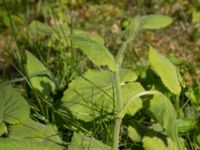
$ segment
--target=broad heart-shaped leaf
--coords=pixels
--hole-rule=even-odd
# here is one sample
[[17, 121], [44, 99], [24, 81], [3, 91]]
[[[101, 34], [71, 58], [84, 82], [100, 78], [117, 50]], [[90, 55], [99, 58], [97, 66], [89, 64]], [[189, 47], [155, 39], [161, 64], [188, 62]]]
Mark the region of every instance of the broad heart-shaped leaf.
[[[89, 70], [81, 77], [79, 77], [74, 80], [69, 84], [69, 88], [64, 92], [64, 95], [62, 99], [62, 106], [66, 107], [79, 119], [86, 121], [90, 121], [100, 116], [103, 116], [109, 113], [113, 113], [113, 102], [114, 98], [113, 93], [114, 93], [112, 83], [112, 72], [108, 71], [101, 71]], [[121, 70], [120, 73], [122, 90], [123, 104], [125, 104], [132, 95], [143, 91], [144, 90], [140, 84], [136, 82], [132, 82], [136, 79], [135, 73], [132, 73], [132, 71], [125, 70]], [[142, 103], [140, 100], [136, 100], [135, 103], [132, 103], [127, 110], [127, 113], [133, 115], [141, 108], [142, 108]], [[130, 82], [130, 83], [125, 84], [127, 83], [125, 82]]]
[[144, 29], [158, 29], [163, 28], [171, 24], [172, 23], [172, 19], [170, 17], [161, 15], [149, 15], [147, 16], [142, 16], [140, 17], [141, 23], [141, 28]]
[[38, 91], [46, 93], [47, 92], [50, 90], [54, 91], [55, 89], [55, 85], [53, 81], [48, 78], [52, 75], [51, 73], [34, 55], [28, 51], [26, 51], [27, 61], [25, 66], [28, 77], [29, 76], [31, 84], [32, 84], [33, 88], [37, 89]]
[[181, 89], [178, 79], [177, 72], [175, 66], [166, 58], [160, 54], [159, 54], [157, 50], [150, 46], [149, 53], [148, 55], [150, 63], [152, 67], [155, 72], [161, 79], [163, 83], [170, 91], [171, 92], [177, 95], [180, 93]]
[[93, 138], [87, 137], [86, 136], [75, 133], [74, 132], [74, 136], [73, 134], [72, 140], [68, 148], [68, 150], [111, 150], [111, 148], [107, 145], [104, 144], [100, 141]]
[[178, 130], [176, 124], [176, 114], [173, 106], [169, 99], [164, 95], [158, 92], [158, 93], [154, 95], [152, 99], [150, 101], [149, 107], [149, 111], [152, 113], [156, 120], [158, 122], [162, 125], [169, 137], [171, 137], [175, 142], [178, 136]]
[[117, 67], [116, 63], [113, 56], [106, 47], [102, 44], [95, 41], [90, 38], [88, 38], [84, 36], [80, 36], [72, 35], [73, 36], [69, 36], [69, 37], [72, 42], [74, 47], [79, 48], [83, 51], [83, 52], [94, 64], [98, 66], [102, 66], [107, 65], [110, 70], [112, 71], [116, 71]]
[[0, 85], [0, 121], [1, 123], [4, 122], [11, 124], [14, 124], [19, 123], [27, 119], [29, 115], [30, 110], [29, 109], [28, 103], [26, 101], [15, 89], [8, 85], [2, 85], [4, 84]]
[[55, 128], [54, 128], [50, 125], [45, 125], [38, 122], [34, 121], [30, 119], [29, 119], [24, 122], [19, 124], [10, 126], [9, 131], [9, 137], [12, 138], [30, 139], [32, 139], [40, 141], [47, 141], [57, 143], [61, 143], [61, 139], [59, 138], [58, 133]]
[[23, 139], [17, 138], [19, 139], [5, 138], [0, 138], [0, 149], [3, 150], [63, 150], [63, 147], [59, 146], [59, 145], [48, 142], [41, 142], [31, 139]]

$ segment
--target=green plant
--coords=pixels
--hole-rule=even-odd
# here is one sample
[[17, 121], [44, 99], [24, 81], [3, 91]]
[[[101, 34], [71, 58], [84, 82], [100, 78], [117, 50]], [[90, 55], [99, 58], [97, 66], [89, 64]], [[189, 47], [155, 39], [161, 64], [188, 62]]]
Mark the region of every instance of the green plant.
[[[159, 53], [156, 49], [149, 45], [148, 59], [149, 59], [151, 73], [156, 76], [157, 82], [151, 84], [151, 88], [143, 86], [139, 76], [134, 71], [122, 67], [125, 52], [129, 43], [133, 42], [137, 35], [141, 32], [147, 29], [159, 29], [168, 26], [173, 21], [170, 17], [159, 15], [150, 15], [148, 16], [137, 16], [134, 18], [129, 17], [129, 21], [123, 29], [121, 36], [121, 46], [115, 58], [104, 45], [104, 41], [100, 36], [83, 31], [69, 28], [67, 24], [59, 24], [51, 26], [42, 23], [38, 21], [33, 21], [28, 28], [29, 41], [30, 46], [42, 41], [45, 46], [56, 51], [59, 55], [61, 66], [61, 71], [67, 71], [60, 75], [55, 71], [54, 73], [44, 64], [35, 56], [41, 53], [24, 51], [25, 60], [21, 72], [24, 75], [22, 80], [26, 80], [27, 85], [24, 85], [29, 105], [15, 90], [8, 86], [1, 85], [0, 91], [3, 96], [0, 115], [1, 116], [0, 133], [7, 136], [6, 138], [0, 138], [0, 149], [11, 149], [14, 144], [18, 145], [14, 149], [23, 149], [22, 147], [27, 146], [31, 149], [62, 149], [68, 146], [58, 135], [57, 127], [62, 133], [66, 130], [74, 132], [67, 149], [73, 150], [78, 149], [110, 149], [115, 150], [119, 149], [122, 127], [128, 130], [127, 136], [135, 143], [139, 143], [138, 147], [142, 147], [147, 150], [156, 149], [159, 145], [159, 149], [185, 149], [184, 143], [177, 132], [185, 132], [191, 129], [186, 128], [185, 123], [192, 123], [195, 127], [195, 122], [183, 120], [180, 116], [181, 112], [179, 100], [181, 89], [176, 68], [170, 61]], [[110, 121], [114, 121], [114, 129], [108, 136], [108, 140], [104, 143], [100, 141], [101, 137], [97, 141], [96, 130], [90, 128], [93, 123], [94, 125], [103, 124], [101, 128], [105, 127], [107, 131], [112, 130], [112, 122], [109, 127]], [[78, 52], [85, 55], [94, 64], [93, 69], [81, 70], [78, 63], [81, 59], [76, 56]], [[139, 121], [133, 117], [143, 110], [142, 115], [147, 115], [146, 119]], [[10, 108], [14, 97], [17, 97], [19, 104], [15, 103], [14, 108]], [[69, 83], [65, 82], [66, 78], [70, 78]], [[11, 114], [11, 119], [6, 114]], [[31, 107], [31, 119], [29, 110]], [[146, 120], [150, 124], [145, 124]], [[39, 121], [47, 124], [46, 126]], [[126, 117], [132, 118], [126, 120]], [[158, 145], [152, 144], [157, 142]], [[70, 67], [70, 71], [66, 70]], [[146, 80], [150, 80], [149, 76]], [[66, 51], [62, 50], [68, 48]], [[135, 148], [133, 146], [128, 148]], [[197, 137], [197, 143], [199, 138]]]

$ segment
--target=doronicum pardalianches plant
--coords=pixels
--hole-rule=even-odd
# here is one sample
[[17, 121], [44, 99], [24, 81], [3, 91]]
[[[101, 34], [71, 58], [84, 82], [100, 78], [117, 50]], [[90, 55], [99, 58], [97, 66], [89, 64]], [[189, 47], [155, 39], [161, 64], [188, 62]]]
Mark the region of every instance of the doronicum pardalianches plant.
[[[104, 40], [100, 36], [76, 29], [71, 30], [67, 24], [49, 26], [38, 21], [34, 21], [28, 26], [29, 43], [34, 44], [35, 40], [42, 40], [46, 39], [46, 46], [57, 48], [61, 59], [62, 57], [63, 75], [57, 77], [31, 52], [25, 50], [26, 61], [23, 65], [21, 72], [25, 74], [23, 79], [27, 81], [29, 89], [32, 91], [27, 97], [38, 100], [28, 104], [27, 102], [16, 90], [4, 83], [0, 86], [1, 104], [0, 114], [1, 118], [0, 123], [0, 135], [6, 135], [6, 138], [0, 138], [0, 149], [9, 150], [13, 148], [21, 150], [26, 147], [30, 150], [35, 149], [40, 150], [59, 150], [68, 148], [70, 150], [118, 150], [120, 147], [121, 135], [123, 119], [127, 116], [132, 116], [133, 121], [126, 125], [127, 134], [133, 143], [140, 143], [140, 148], [142, 147], [146, 150], [182, 150], [186, 149], [183, 141], [178, 134], [178, 125], [184, 124], [179, 121], [177, 125], [177, 114], [172, 102], [167, 95], [157, 88], [153, 87], [147, 91], [138, 80], [138, 76], [134, 71], [122, 67], [123, 60], [129, 43], [134, 42], [135, 37], [144, 30], [155, 30], [163, 28], [171, 24], [173, 20], [169, 17], [160, 15], [151, 15], [147, 16], [137, 16], [134, 18], [129, 17], [122, 20], [121, 24], [122, 28], [121, 39], [121, 45], [115, 58], [105, 46]], [[178, 106], [181, 89], [177, 72], [175, 67], [168, 59], [163, 56], [152, 46], [148, 45], [149, 49], [148, 58], [150, 67], [157, 76], [164, 86], [167, 92], [176, 98], [174, 103]], [[97, 122], [102, 119], [107, 123], [114, 120], [113, 130], [111, 127], [112, 140], [108, 142], [104, 142], [94, 138], [94, 133], [84, 126], [94, 122]], [[96, 69], [88, 69], [82, 74], [78, 69], [77, 65], [78, 59], [75, 55], [75, 49], [80, 49], [94, 65]], [[152, 125], [150, 128], [133, 119], [135, 114], [143, 109], [151, 119]], [[58, 134], [58, 128], [62, 128], [61, 127], [74, 132], [70, 143], [65, 143]], [[65, 87], [65, 80], [67, 76], [67, 67], [77, 73], [72, 79], [67, 87]], [[45, 125], [31, 119], [30, 114], [30, 108], [32, 114], [37, 114], [37, 119], [46, 123], [53, 122], [54, 126], [50, 125]], [[62, 89], [65, 89], [62, 95], [55, 99], [55, 95]], [[42, 120], [40, 116], [49, 116], [50, 120]], [[69, 51], [64, 51], [61, 47], [69, 47]], [[38, 108], [31, 107], [36, 103]]]

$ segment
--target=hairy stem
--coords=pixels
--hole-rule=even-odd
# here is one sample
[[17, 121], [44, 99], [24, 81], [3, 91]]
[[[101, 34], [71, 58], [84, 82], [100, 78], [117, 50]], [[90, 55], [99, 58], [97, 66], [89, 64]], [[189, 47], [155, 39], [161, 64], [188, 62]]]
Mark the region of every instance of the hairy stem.
[[113, 145], [112, 150], [118, 150], [119, 140], [120, 128], [122, 120], [121, 118], [117, 118], [115, 121], [114, 134], [113, 141]]
[[116, 58], [117, 63], [119, 68], [120, 68], [123, 61], [124, 54], [128, 43], [128, 41], [124, 41], [121, 46]]
[[122, 120], [122, 118], [120, 118], [120, 114], [122, 107], [123, 100], [122, 97], [120, 81], [120, 74], [119, 72], [121, 67], [122, 61], [123, 63], [124, 54], [126, 50], [126, 48], [129, 42], [131, 42], [135, 39], [136, 35], [139, 31], [140, 21], [139, 23], [138, 18], [137, 18], [128, 26], [131, 26], [126, 29], [128, 31], [124, 33], [127, 35], [123, 37], [126, 38], [125, 39], [122, 44], [119, 50], [116, 58], [116, 62], [118, 66], [117, 71], [113, 73], [114, 81], [114, 86], [116, 94], [115, 107], [115, 123], [113, 139], [113, 143], [112, 150], [118, 150], [119, 140], [120, 132], [120, 128]]
[[119, 71], [123, 60], [123, 56], [127, 45], [127, 41], [126, 41], [124, 42], [123, 42], [119, 51], [116, 59], [118, 66], [118, 67], [117, 71], [113, 73], [114, 83], [114, 84], [116, 91], [116, 95], [115, 112], [116, 116], [114, 117], [116, 117], [114, 130], [113, 140], [113, 143], [112, 150], [118, 150], [119, 141], [120, 129], [121, 124], [122, 120], [119, 116], [122, 106], [122, 96], [120, 82], [120, 76]]

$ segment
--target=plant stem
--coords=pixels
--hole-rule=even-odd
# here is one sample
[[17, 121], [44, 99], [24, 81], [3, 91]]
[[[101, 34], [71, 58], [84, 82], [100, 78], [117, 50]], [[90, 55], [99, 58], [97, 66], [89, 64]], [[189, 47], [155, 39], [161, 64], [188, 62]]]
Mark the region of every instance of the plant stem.
[[115, 121], [114, 134], [113, 141], [113, 145], [112, 150], [118, 150], [119, 140], [120, 128], [122, 120], [121, 118], [117, 118]]
[[121, 90], [120, 79], [120, 72], [121, 65], [123, 61], [125, 50], [126, 52], [126, 48], [128, 44], [128, 43], [134, 40], [136, 35], [139, 31], [139, 21], [137, 20], [139, 18], [136, 18], [136, 20], [131, 23], [129, 28], [127, 29], [126, 30], [130, 33], [126, 34], [129, 36], [127, 37], [125, 36], [126, 39], [123, 42], [118, 52], [116, 59], [117, 67], [117, 71], [113, 73], [114, 82], [114, 86], [116, 94], [115, 107], [115, 123], [113, 139], [113, 143], [112, 150], [118, 150], [119, 140], [120, 132], [120, 128], [122, 120], [121, 116], [120, 118], [120, 113], [122, 108], [122, 104], [123, 102]]
[[118, 64], [118, 68], [120, 68], [123, 61], [124, 54], [128, 43], [128, 41], [124, 41], [121, 46], [116, 58], [117, 64]]
[[120, 81], [120, 76], [119, 71], [123, 60], [123, 56], [127, 45], [127, 41], [126, 41], [124, 42], [123, 42], [119, 51], [116, 58], [117, 63], [118, 67], [117, 71], [113, 73], [114, 80], [114, 84], [116, 91], [116, 95], [115, 112], [116, 116], [114, 117], [116, 117], [114, 130], [113, 141], [113, 143], [112, 150], [118, 150], [119, 141], [120, 129], [121, 124], [122, 120], [119, 116], [122, 106], [122, 100], [123, 102], [122, 97]]

